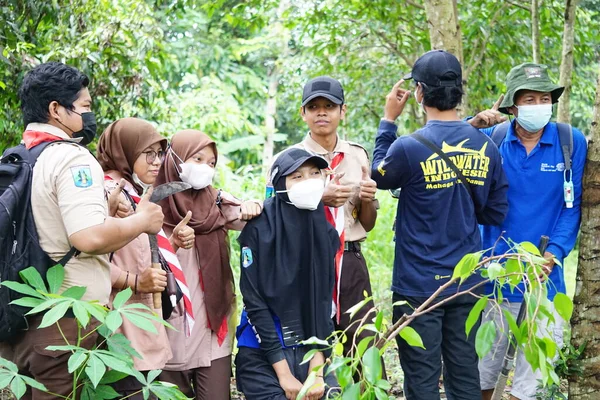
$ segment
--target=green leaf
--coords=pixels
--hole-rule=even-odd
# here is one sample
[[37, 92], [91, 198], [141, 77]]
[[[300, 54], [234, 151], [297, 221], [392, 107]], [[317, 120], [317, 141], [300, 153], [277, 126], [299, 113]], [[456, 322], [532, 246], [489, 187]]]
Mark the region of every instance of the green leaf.
[[536, 247], [533, 243], [525, 241], [526, 242], [521, 242], [519, 245], [522, 249], [529, 253], [533, 254], [537, 256], [541, 256], [541, 254], [537, 246]]
[[375, 326], [377, 330], [377, 331], [381, 332], [383, 320], [383, 311], [379, 311], [377, 314], [375, 321]]
[[48, 390], [44, 385], [34, 380], [34, 379], [24, 375], [20, 375], [20, 376], [26, 384], [41, 391], [47, 392]]
[[470, 276], [477, 266], [481, 257], [481, 251], [476, 253], [470, 253], [465, 255], [459, 262], [456, 266], [453, 272], [452, 279], [460, 278], [461, 283]]
[[375, 386], [383, 390], [388, 391], [392, 389], [392, 385], [386, 379], [382, 379], [378, 381]]
[[105, 323], [108, 329], [114, 332], [122, 325], [123, 321], [123, 320], [119, 311], [111, 311], [111, 313], [110, 311], [106, 317], [105, 322]]
[[9, 385], [13, 378], [14, 374], [13, 374], [6, 370], [0, 369], [0, 389], [3, 389]]
[[311, 372], [308, 376], [297, 396], [295, 400], [300, 400], [304, 399], [306, 394], [307, 394], [314, 384], [316, 380], [316, 374], [315, 372]]
[[357, 346], [357, 354], [360, 359], [364, 354], [371, 341], [373, 341], [375, 337], [371, 336], [367, 336], [369, 337], [364, 337], [359, 343]]
[[299, 364], [302, 365], [309, 362], [313, 358], [316, 353], [320, 351], [319, 349], [312, 349], [308, 351], [303, 358], [302, 362]]
[[100, 384], [99, 386], [94, 389], [94, 398], [97, 399], [113, 399], [121, 396], [116, 392], [112, 387], [108, 385], [104, 385]]
[[73, 345], [50, 345], [45, 348], [46, 350], [53, 351], [85, 351], [85, 349], [81, 348], [81, 347]]
[[45, 299], [45, 297], [30, 286], [22, 283], [10, 281], [3, 281], [1, 285], [7, 287], [16, 292], [33, 297], [39, 298], [41, 299]]
[[508, 280], [509, 283], [513, 288], [518, 285], [521, 281], [523, 277], [522, 275], [523, 271], [523, 267], [521, 262], [517, 259], [511, 259], [506, 262], [505, 266], [506, 274], [509, 275]]
[[30, 297], [23, 297], [10, 302], [9, 304], [31, 308], [33, 308], [40, 305], [40, 304], [44, 303], [44, 300], [36, 298]]
[[124, 290], [120, 291], [115, 297], [113, 303], [113, 310], [119, 310], [131, 296], [133, 291], [129, 287]]
[[496, 329], [493, 321], [488, 321], [481, 325], [476, 335], [475, 344], [476, 351], [480, 359], [484, 357], [491, 349], [495, 340], [496, 334]]
[[517, 343], [521, 343], [522, 339], [521, 331], [520, 330], [516, 323], [516, 321], [513, 315], [507, 310], [503, 310], [503, 315], [504, 313], [505, 318], [508, 323], [510, 331], [515, 338], [517, 342]]
[[22, 376], [16, 375], [13, 379], [10, 385], [10, 389], [14, 396], [18, 399], [19, 399], [24, 396], [24, 395], [26, 391], [26, 385], [24, 381], [21, 377]]
[[105, 323], [105, 319], [108, 312], [106, 308], [98, 304], [91, 303], [87, 302], [83, 302], [82, 305], [94, 318], [102, 323]]
[[73, 304], [73, 312], [76, 318], [80, 324], [83, 328], [86, 328], [90, 320], [90, 315], [80, 301], [74, 301]]
[[356, 400], [360, 398], [360, 395], [361, 383], [354, 383], [343, 391], [342, 400]]
[[159, 376], [162, 371], [163, 370], [152, 370], [148, 372], [147, 377], [147, 382], [149, 383], [154, 382], [155, 379]]
[[505, 273], [505, 271], [501, 264], [495, 262], [491, 262], [493, 263], [490, 263], [487, 269], [488, 273], [488, 277], [490, 281], [494, 281], [496, 279], [500, 276], [503, 276]]
[[71, 305], [70, 301], [66, 301], [62, 300], [64, 301], [59, 303], [49, 310], [44, 316], [41, 323], [38, 328], [39, 329], [47, 327], [52, 325], [58, 321], [59, 319], [63, 317]]
[[484, 296], [477, 301], [472, 309], [469, 313], [468, 317], [465, 324], [465, 332], [467, 337], [469, 336], [470, 332], [475, 324], [480, 320], [481, 314], [487, 305], [488, 303], [488, 297]]
[[131, 346], [130, 342], [123, 334], [119, 333], [108, 337], [106, 341], [109, 351], [119, 354], [128, 354], [134, 357], [141, 359], [143, 357]]
[[105, 365], [113, 370], [119, 371], [124, 373], [133, 374], [133, 361], [128, 362], [124, 360], [117, 357], [109, 352], [99, 351], [95, 351], [93, 354], [101, 360]]
[[557, 312], [563, 319], [567, 324], [569, 323], [573, 312], [573, 303], [570, 298], [566, 295], [562, 293], [556, 293], [553, 303], [555, 308]]
[[72, 373], [80, 367], [87, 358], [88, 354], [84, 352], [80, 351], [76, 351], [76, 352], [72, 354], [69, 358], [68, 363], [68, 372], [72, 374]]
[[421, 337], [415, 329], [409, 326], [405, 326], [400, 332], [400, 337], [404, 339], [409, 345], [415, 347], [419, 347], [425, 349], [423, 342]]
[[325, 340], [320, 339], [314, 336], [311, 337], [301, 342], [303, 345], [314, 345], [329, 346], [329, 342]]
[[363, 371], [364, 375], [366, 379], [369, 383], [374, 384], [380, 380], [382, 375], [382, 371], [379, 350], [377, 347], [369, 347], [366, 351], [362, 357]]
[[[3, 367], [9, 371], [10, 371], [16, 374], [19, 372], [17, 365], [12, 362], [1, 357], [0, 358], [0, 366]], [[0, 369], [0, 372], [2, 372], [2, 369]]]
[[72, 286], [67, 289], [62, 293], [61, 294], [62, 297], [66, 297], [71, 298], [77, 300], [81, 300], [86, 291], [85, 287], [76, 286]]
[[29, 311], [26, 315], [31, 315], [36, 314], [42, 312], [58, 303], [62, 301], [64, 301], [64, 299], [60, 298], [55, 298], [51, 299], [47, 299], [43, 300], [43, 302]]
[[93, 354], [90, 354], [90, 356], [85, 367], [85, 371], [93, 386], [95, 388], [97, 387], [102, 377], [106, 371], [106, 368], [103, 362], [97, 357]]
[[352, 369], [349, 365], [343, 364], [343, 365], [339, 366], [336, 371], [336, 376], [340, 385], [342, 389], [346, 388], [353, 383], [353, 374]]
[[350, 320], [352, 320], [358, 311], [359, 311], [368, 303], [372, 300], [372, 297], [368, 297], [351, 307], [345, 312], [350, 315]]
[[101, 378], [100, 384], [111, 384], [119, 381], [128, 376], [128, 374], [118, 371], [112, 370], [108, 370], [105, 374], [102, 379]]
[[48, 292], [48, 291], [42, 277], [37, 270], [33, 267], [29, 267], [19, 272], [19, 274], [22, 280], [37, 290], [41, 292]]
[[386, 392], [378, 387], [375, 387], [374, 389], [377, 400], [389, 400], [389, 397]]
[[64, 267], [58, 264], [49, 269], [46, 274], [49, 290], [50, 293], [57, 294], [64, 280]]
[[333, 351], [334, 355], [338, 356], [342, 356], [344, 348], [343, 344], [339, 342], [337, 342], [334, 347]]

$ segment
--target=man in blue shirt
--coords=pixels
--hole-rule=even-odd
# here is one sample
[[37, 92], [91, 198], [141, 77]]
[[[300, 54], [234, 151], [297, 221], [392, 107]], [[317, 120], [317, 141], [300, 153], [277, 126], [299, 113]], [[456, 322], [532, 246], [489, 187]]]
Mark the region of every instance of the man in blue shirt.
[[[499, 108], [499, 112], [514, 116], [499, 147], [503, 160], [503, 167], [510, 185], [508, 193], [509, 211], [505, 220], [500, 226], [482, 226], [483, 248], [494, 248], [494, 254], [504, 254], [510, 247], [505, 240], [498, 240], [499, 236], [517, 243], [527, 241], [537, 244], [543, 234], [549, 236], [550, 241], [544, 256], [548, 261], [544, 269], [548, 277], [548, 298], [552, 301], [557, 292], [565, 293], [564, 271], [552, 260], [557, 259], [562, 263], [574, 246], [579, 228], [581, 212], [582, 179], [587, 149], [585, 137], [579, 130], [572, 128], [572, 168], [568, 171], [568, 162], [563, 154], [556, 124], [550, 121], [552, 114], [552, 104], [557, 102], [564, 89], [550, 81], [545, 65], [527, 63], [514, 67], [509, 73], [506, 80], [507, 91]], [[479, 366], [484, 400], [490, 399], [500, 371], [508, 340], [506, 335], [499, 334], [498, 341], [490, 353], [482, 359]], [[535, 399], [540, 371], [533, 371], [520, 351], [517, 358], [510, 399]], [[504, 299], [501, 309], [509, 310], [516, 319], [523, 297], [523, 284], [511, 293], [509, 287], [495, 288], [489, 283], [485, 290], [491, 295], [501, 289]], [[548, 324], [542, 321], [538, 334], [552, 337], [561, 345], [562, 341], [562, 319], [556, 314], [556, 324]], [[484, 320], [495, 320], [497, 325], [507, 327], [497, 307], [489, 307], [484, 314]], [[492, 135], [496, 127], [481, 130], [488, 135]], [[478, 116], [472, 120], [475, 126], [483, 119]], [[566, 191], [571, 186], [572, 199]]]
[[[387, 97], [384, 117], [380, 123], [375, 145], [372, 175], [379, 189], [401, 188], [396, 221], [396, 244], [392, 286], [395, 322], [405, 314], [410, 314], [451, 278], [454, 268], [464, 255], [480, 251], [482, 247], [478, 224], [499, 225], [507, 213], [507, 184], [498, 150], [489, 138], [459, 118], [456, 108], [463, 96], [461, 67], [456, 57], [439, 49], [426, 53], [416, 61], [411, 72], [405, 79], [415, 79], [415, 97], [427, 115], [427, 124], [413, 134], [397, 138], [395, 120], [401, 114], [411, 92], [400, 88], [404, 80], [397, 83]], [[476, 300], [474, 296], [465, 295], [457, 297], [414, 319], [410, 326], [420, 334], [425, 348], [411, 347], [401, 337], [397, 338], [400, 360], [405, 376], [404, 388], [407, 400], [440, 400], [438, 382], [442, 357], [445, 365], [445, 383], [448, 399], [481, 400], [478, 361], [474, 346], [476, 328], [468, 338], [465, 334], [465, 321]], [[482, 284], [482, 277], [474, 275], [461, 284], [462, 291]], [[439, 302], [457, 292], [458, 285], [447, 287], [435, 301]], [[444, 157], [418, 139], [416, 134], [429, 141]], [[443, 158], [448, 158], [463, 175], [459, 177]]]

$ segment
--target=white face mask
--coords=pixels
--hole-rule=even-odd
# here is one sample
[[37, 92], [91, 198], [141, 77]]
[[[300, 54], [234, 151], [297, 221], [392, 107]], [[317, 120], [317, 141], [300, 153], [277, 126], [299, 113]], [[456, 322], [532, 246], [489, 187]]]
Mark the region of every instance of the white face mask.
[[181, 169], [179, 176], [182, 181], [191, 185], [193, 189], [197, 190], [204, 189], [212, 183], [215, 173], [215, 169], [206, 164], [184, 163], [179, 165]]
[[133, 181], [143, 189], [143, 193], [145, 193], [149, 188], [153, 186], [152, 184], [148, 184], [143, 182], [136, 173], [133, 173], [132, 176]]
[[276, 193], [283, 193], [287, 192], [290, 202], [299, 209], [314, 210], [316, 209], [324, 193], [325, 183], [321, 178], [314, 178], [312, 179], [307, 179], [294, 185], [291, 189], [284, 191], [279, 191]]
[[417, 103], [421, 106], [421, 109], [425, 114], [426, 112], [425, 108], [423, 104], [424, 97], [423, 100], [420, 102], [418, 101], [417, 92], [418, 87], [416, 87], [414, 91], [414, 97]]
[[552, 104], [543, 104], [541, 105], [529, 105], [517, 106], [518, 112], [518, 116], [516, 119], [520, 126], [527, 131], [531, 133], [538, 132], [546, 126], [552, 117]]
[[[174, 155], [180, 162], [178, 171], [180, 179], [185, 183], [187, 183], [191, 185], [193, 189], [198, 190], [204, 189], [212, 183], [215, 173], [215, 169], [206, 164], [186, 163], [175, 153], [171, 149], [170, 154]], [[177, 166], [174, 159], [172, 158], [173, 163]]]

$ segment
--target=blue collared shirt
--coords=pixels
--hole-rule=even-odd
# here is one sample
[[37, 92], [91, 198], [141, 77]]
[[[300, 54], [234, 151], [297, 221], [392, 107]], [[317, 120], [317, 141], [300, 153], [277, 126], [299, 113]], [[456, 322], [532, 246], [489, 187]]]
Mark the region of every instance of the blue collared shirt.
[[[508, 250], [508, 244], [501, 240], [496, 244], [497, 239], [504, 232], [503, 236], [517, 243], [528, 241], [537, 245], [542, 235], [550, 236], [550, 240], [547, 250], [562, 262], [574, 246], [579, 228], [581, 213], [582, 178], [587, 152], [587, 144], [584, 135], [573, 127], [572, 179], [574, 190], [574, 201], [573, 208], [566, 208], [563, 189], [564, 177], [564, 158], [561, 149], [556, 123], [549, 123], [545, 128], [539, 142], [528, 154], [515, 133], [514, 126], [516, 121], [512, 121], [506, 136], [499, 149], [503, 159], [503, 167], [509, 183], [508, 197], [509, 207], [508, 214], [501, 226], [482, 226], [483, 248], [492, 248], [496, 243], [494, 254], [503, 254]], [[565, 293], [564, 270], [556, 265], [550, 275], [550, 283], [548, 287], [548, 297], [551, 301], [557, 292]], [[510, 301], [522, 302], [522, 286], [511, 293], [508, 286], [503, 288], [503, 295]], [[481, 130], [490, 136], [495, 127]], [[487, 285], [487, 293], [492, 293], [493, 289], [492, 283]]]

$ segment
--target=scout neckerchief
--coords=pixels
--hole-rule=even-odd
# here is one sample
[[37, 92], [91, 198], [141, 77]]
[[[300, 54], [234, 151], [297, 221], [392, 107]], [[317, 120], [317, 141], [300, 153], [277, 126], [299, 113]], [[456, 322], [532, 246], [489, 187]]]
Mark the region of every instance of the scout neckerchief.
[[[344, 206], [336, 207], [325, 206], [325, 212], [327, 221], [335, 228], [338, 233], [340, 240], [340, 247], [337, 252], [335, 258], [335, 273], [336, 281], [333, 294], [333, 298], [336, 306], [336, 319], [339, 324], [341, 314], [339, 297], [342, 269], [342, 262], [344, 251], [345, 237], [344, 226], [345, 222], [344, 217]], [[339, 152], [333, 158], [330, 164], [329, 170], [334, 171], [342, 161], [345, 153]], [[329, 183], [334, 179], [335, 174], [329, 174]]]
[[[195, 321], [193, 314], [192, 304], [190, 298], [190, 294], [182, 268], [176, 255], [163, 229], [156, 235], [160, 253], [167, 263], [176, 280], [177, 283], [183, 294], [184, 310], [184, 327], [186, 336], [190, 337]], [[137, 205], [140, 202], [141, 198], [132, 190], [126, 189], [128, 193]], [[105, 176], [105, 181], [109, 181], [114, 180], [109, 176]]]
[[23, 141], [27, 149], [30, 149], [42, 143], [54, 141], [63, 140], [62, 138], [52, 134], [45, 132], [28, 130], [23, 133]]

